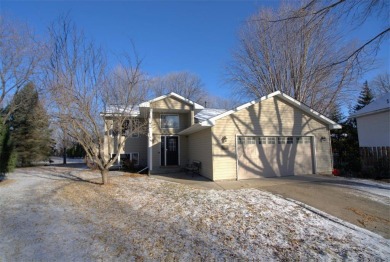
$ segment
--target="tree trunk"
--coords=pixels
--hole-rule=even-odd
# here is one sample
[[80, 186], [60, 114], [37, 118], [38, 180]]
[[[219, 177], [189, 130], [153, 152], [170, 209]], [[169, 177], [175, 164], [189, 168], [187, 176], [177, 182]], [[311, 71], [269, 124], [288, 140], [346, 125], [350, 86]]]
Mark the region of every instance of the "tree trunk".
[[66, 151], [67, 151], [66, 147], [64, 147], [63, 150], [63, 164], [67, 164], [67, 155]]
[[102, 180], [102, 184], [104, 185], [109, 184], [109, 181], [108, 170], [106, 169], [102, 170], [101, 169]]

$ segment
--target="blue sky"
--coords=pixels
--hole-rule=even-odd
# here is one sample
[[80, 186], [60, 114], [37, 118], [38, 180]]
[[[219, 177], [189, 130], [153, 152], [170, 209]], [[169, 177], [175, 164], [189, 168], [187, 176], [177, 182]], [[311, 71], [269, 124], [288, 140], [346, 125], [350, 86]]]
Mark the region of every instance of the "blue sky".
[[[0, 1], [0, 11], [30, 25], [39, 35], [44, 35], [49, 24], [61, 14], [68, 12], [73, 20], [85, 33], [99, 44], [116, 53], [126, 50], [130, 50], [130, 40], [134, 41], [138, 54], [144, 58], [143, 70], [152, 75], [160, 75], [175, 71], [190, 71], [200, 76], [209, 92], [215, 95], [225, 96], [229, 94], [228, 84], [224, 82], [224, 68], [231, 58], [231, 52], [237, 45], [237, 33], [243, 21], [260, 7], [277, 7], [278, 1], [158, 1], [4, 1]], [[389, 46], [380, 51], [381, 60], [378, 65], [378, 69], [367, 74], [364, 78], [369, 80], [379, 72], [389, 71]], [[376, 21], [370, 21], [367, 25], [354, 33], [354, 37], [367, 38], [372, 27], [376, 25]]]

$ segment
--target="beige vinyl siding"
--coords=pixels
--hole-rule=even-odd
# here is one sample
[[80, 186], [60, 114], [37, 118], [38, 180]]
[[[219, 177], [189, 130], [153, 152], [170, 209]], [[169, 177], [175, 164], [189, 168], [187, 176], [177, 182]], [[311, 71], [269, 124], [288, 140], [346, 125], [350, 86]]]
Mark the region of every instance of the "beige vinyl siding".
[[179, 136], [179, 144], [180, 148], [179, 157], [180, 166], [184, 167], [186, 165], [189, 163], [188, 154], [188, 137], [186, 136]]
[[172, 97], [167, 97], [167, 98], [156, 101], [151, 104], [151, 108], [166, 109], [186, 110], [191, 110], [192, 106], [191, 105], [187, 103], [183, 103], [183, 101], [181, 101]]
[[213, 180], [212, 154], [211, 135], [211, 129], [207, 129], [202, 131], [192, 134], [188, 136], [188, 146], [189, 150], [188, 154], [189, 154], [188, 158], [189, 162], [196, 160], [201, 161], [201, 175], [210, 179]]
[[[236, 179], [236, 165], [235, 138], [236, 134], [248, 135], [271, 136], [313, 136], [313, 140], [316, 157], [313, 162], [316, 166], [316, 172], [331, 172], [332, 166], [330, 156], [330, 143], [329, 130], [326, 124], [320, 122], [312, 118], [296, 107], [289, 104], [276, 97], [273, 97], [217, 120], [215, 126], [212, 127], [213, 169], [213, 176], [214, 180], [227, 179]], [[222, 144], [221, 139], [226, 135], [227, 141]], [[320, 137], [326, 137], [326, 142], [320, 142]]]

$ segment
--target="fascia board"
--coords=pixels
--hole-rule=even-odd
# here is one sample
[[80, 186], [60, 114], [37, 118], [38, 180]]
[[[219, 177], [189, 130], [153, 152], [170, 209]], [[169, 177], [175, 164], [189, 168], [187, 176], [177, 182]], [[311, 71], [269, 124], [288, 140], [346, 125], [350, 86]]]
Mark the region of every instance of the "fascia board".
[[356, 115], [356, 113], [349, 116], [349, 118], [356, 118], [365, 116], [375, 114], [384, 112], [389, 111], [390, 111], [390, 109], [388, 108], [385, 108], [377, 110], [364, 113], [359, 113], [361, 114], [357, 113]]
[[223, 113], [207, 120], [203, 121], [204, 122], [209, 121], [207, 122], [212, 122], [214, 126], [216, 120], [217, 120], [224, 117], [241, 110], [249, 107], [261, 101], [268, 99], [282, 93], [279, 90], [268, 95], [261, 97], [260, 99], [251, 101], [244, 104], [235, 108], [235, 109], [230, 110]]
[[[285, 94], [281, 94], [277, 96], [285, 99], [286, 100], [296, 104], [297, 106], [305, 112], [312, 116], [325, 122], [330, 125], [340, 126], [337, 123], [328, 118], [314, 110], [310, 108], [304, 104], [293, 98]], [[341, 129], [341, 126], [340, 127]]]
[[185, 102], [194, 106], [194, 109], [204, 109], [204, 107], [194, 102], [179, 95], [173, 92], [172, 92], [167, 95], [160, 96], [151, 100], [144, 102], [139, 105], [141, 107], [150, 107], [150, 104], [157, 101], [164, 99], [168, 97], [173, 96], [180, 100]]
[[277, 96], [286, 101], [296, 105], [299, 108], [303, 111], [316, 118], [328, 124], [330, 129], [338, 129], [342, 128], [340, 125], [321, 114], [302, 103], [291, 97], [279, 91], [277, 91], [265, 96], [264, 96], [257, 100], [254, 100], [237, 107], [237, 108], [233, 109], [219, 115], [209, 119], [202, 122], [202, 124], [206, 124], [211, 123], [214, 125], [216, 120], [217, 120], [224, 117], [241, 110], [249, 107], [255, 104], [273, 97]]

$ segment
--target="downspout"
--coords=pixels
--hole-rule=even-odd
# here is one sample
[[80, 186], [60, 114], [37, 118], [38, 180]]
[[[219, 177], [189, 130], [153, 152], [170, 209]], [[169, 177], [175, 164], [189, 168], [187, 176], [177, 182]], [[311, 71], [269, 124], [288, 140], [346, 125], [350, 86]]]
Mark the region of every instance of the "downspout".
[[312, 151], [314, 156], [312, 156], [313, 162], [314, 160], [313, 165], [313, 174], [317, 174], [317, 153], [316, 146], [317, 148], [317, 143], [316, 139], [317, 137], [313, 135], [312, 137], [311, 135], [312, 143]]
[[334, 161], [333, 150], [331, 140], [332, 139], [331, 135], [330, 128], [328, 128], [328, 135], [329, 139], [328, 139], [330, 154], [331, 170], [330, 169], [331, 174], [332, 174], [334, 167]]
[[152, 155], [153, 137], [153, 128], [152, 124], [153, 116], [153, 110], [151, 107], [149, 111], [148, 128], [148, 166], [149, 170], [148, 175], [152, 169], [153, 163], [152, 159]]

